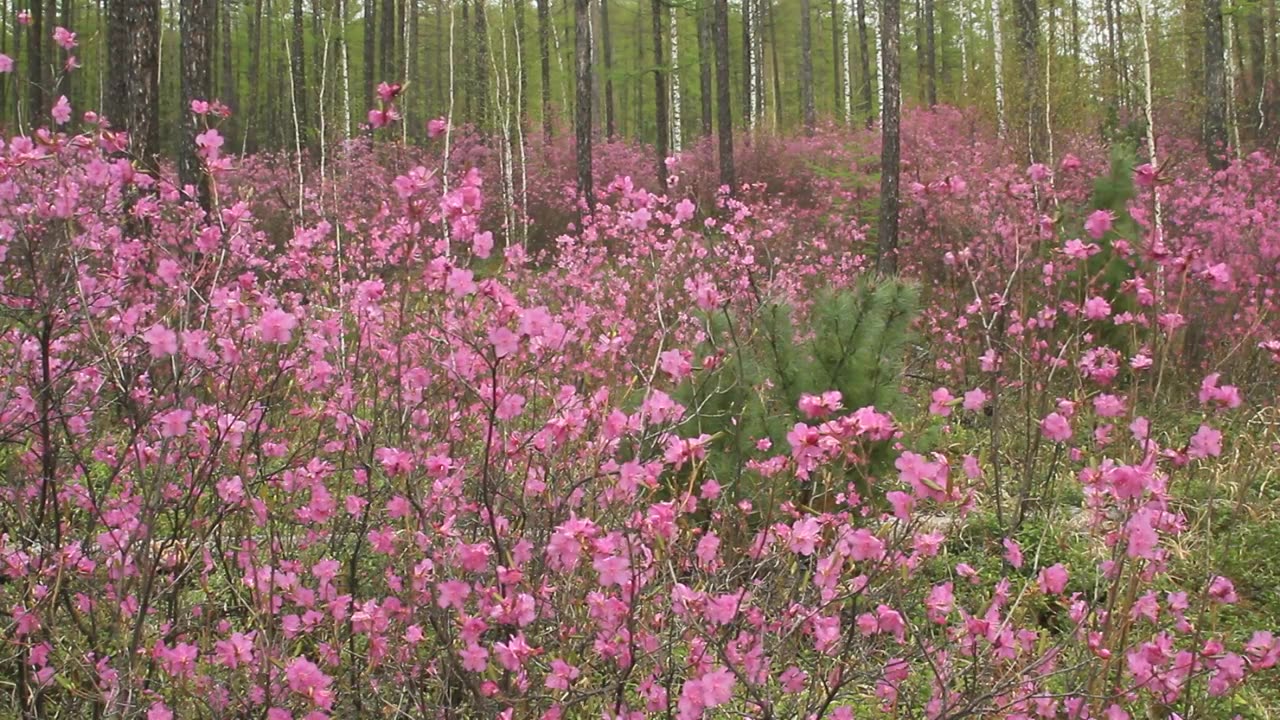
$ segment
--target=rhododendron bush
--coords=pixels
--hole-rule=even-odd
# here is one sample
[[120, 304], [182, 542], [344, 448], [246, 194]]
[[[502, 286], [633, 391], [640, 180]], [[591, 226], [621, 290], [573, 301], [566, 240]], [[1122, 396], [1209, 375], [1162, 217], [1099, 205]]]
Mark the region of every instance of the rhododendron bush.
[[[214, 190], [208, 213], [170, 182], [138, 170], [107, 126], [7, 139], [0, 153], [0, 247], [2, 323], [0, 565], [5, 713], [25, 717], [202, 718], [477, 717], [1041, 718], [1230, 717], [1234, 697], [1271, 682], [1280, 644], [1269, 628], [1224, 623], [1243, 594], [1214, 561], [1227, 537], [1192, 497], [1242, 513], [1252, 487], [1274, 474], [1275, 427], [1252, 421], [1275, 384], [1279, 168], [1265, 156], [1248, 157], [1218, 176], [1137, 167], [1133, 199], [1110, 209], [1090, 205], [1091, 180], [1107, 172], [1107, 154], [1084, 143], [1055, 168], [1010, 166], [987, 137], [963, 166], [934, 148], [966, 125], [942, 110], [909, 120], [905, 263], [921, 289], [923, 310], [893, 382], [912, 400], [899, 408], [858, 407], [834, 387], [800, 393], [784, 439], [741, 437], [752, 458], [725, 471], [723, 435], [691, 426], [707, 408], [681, 404], [692, 381], [710, 398], [748, 376], [726, 370], [776, 302], [792, 307], [798, 343], [829, 292], [869, 280], [866, 263], [864, 134], [802, 141], [824, 147], [798, 191], [764, 177], [731, 199], [698, 179], [709, 149], [695, 149], [672, 164], [690, 171], [666, 196], [650, 193], [644, 175], [605, 178], [595, 216], [581, 222], [553, 147], [532, 170], [547, 197], [516, 222], [572, 221], [527, 245], [502, 221], [501, 182], [458, 157], [357, 142], [299, 184], [287, 163], [224, 155], [216, 127], [200, 135]], [[854, 472], [877, 444], [892, 445], [891, 460], [864, 484]], [[1121, 280], [1078, 270], [1104, 251], [1123, 268]], [[768, 392], [761, 377], [724, 398]]]

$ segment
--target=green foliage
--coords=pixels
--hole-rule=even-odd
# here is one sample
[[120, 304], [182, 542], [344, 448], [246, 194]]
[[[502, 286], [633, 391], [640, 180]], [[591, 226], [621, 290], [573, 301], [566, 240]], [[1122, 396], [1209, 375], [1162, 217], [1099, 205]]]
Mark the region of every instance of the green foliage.
[[[1103, 210], [1109, 212], [1113, 219], [1112, 227], [1097, 244], [1103, 249], [1088, 259], [1077, 271], [1074, 278], [1075, 284], [1080, 290], [1078, 301], [1082, 302], [1090, 295], [1098, 295], [1106, 299], [1115, 314], [1139, 311], [1133, 292], [1124, 291], [1125, 286], [1136, 276], [1132, 261], [1116, 251], [1115, 245], [1120, 239], [1134, 245], [1142, 240], [1143, 230], [1129, 212], [1129, 204], [1136, 196], [1134, 182], [1135, 152], [1132, 145], [1122, 141], [1113, 147], [1109, 174], [1096, 179], [1088, 212]], [[1122, 326], [1107, 322], [1098, 324], [1094, 329], [1095, 335], [1101, 343], [1123, 352], [1128, 348], [1129, 338]]]
[[[755, 444], [760, 437], [770, 439], [774, 453], [786, 451], [788, 431], [804, 419], [797, 406], [803, 395], [839, 390], [845, 413], [870, 405], [882, 412], [894, 412], [903, 406], [901, 386], [905, 351], [920, 302], [919, 286], [895, 279], [876, 281], [867, 279], [851, 289], [821, 292], [798, 328], [794, 308], [784, 303], [768, 303], [759, 309], [748, 328], [724, 311], [706, 317], [707, 340], [699, 350], [701, 356], [719, 356], [724, 359], [717, 369], [688, 382], [680, 389], [679, 398], [692, 414], [684, 429], [687, 435], [711, 434], [717, 437], [708, 454], [707, 470], [739, 497], [762, 498], [768, 494], [746, 470], [746, 462], [762, 454]], [[893, 454], [889, 442], [873, 449], [866, 465], [847, 469], [848, 479], [862, 484], [892, 462]]]

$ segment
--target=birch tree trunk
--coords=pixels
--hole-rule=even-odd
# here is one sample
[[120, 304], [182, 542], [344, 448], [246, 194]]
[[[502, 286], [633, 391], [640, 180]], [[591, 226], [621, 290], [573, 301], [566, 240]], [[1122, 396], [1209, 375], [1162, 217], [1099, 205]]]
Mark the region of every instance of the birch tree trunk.
[[672, 5], [669, 10], [670, 86], [671, 84], [671, 153], [679, 153], [682, 148], [682, 124], [679, 43], [679, 32], [677, 11], [678, 5]]

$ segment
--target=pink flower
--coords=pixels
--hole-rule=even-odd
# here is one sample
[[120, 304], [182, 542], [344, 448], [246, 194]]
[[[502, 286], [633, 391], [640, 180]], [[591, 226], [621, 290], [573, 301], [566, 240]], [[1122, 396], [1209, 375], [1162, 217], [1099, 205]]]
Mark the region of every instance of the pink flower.
[[1134, 171], [1134, 182], [1141, 187], [1149, 188], [1154, 186], [1157, 178], [1157, 172], [1151, 163], [1145, 163], [1136, 167]]
[[1085, 222], [1085, 228], [1088, 233], [1093, 239], [1098, 240], [1102, 239], [1112, 227], [1113, 223], [1113, 216], [1109, 211], [1103, 210], [1097, 210], [1090, 214]]
[[696, 209], [694, 203], [687, 198], [683, 198], [675, 207], [675, 221], [677, 225], [692, 219]]
[[14, 62], [12, 58], [5, 54], [0, 54], [0, 73], [12, 73], [14, 66]]
[[388, 103], [394, 100], [402, 90], [402, 86], [398, 84], [391, 84], [384, 82], [380, 82], [376, 89], [376, 94], [384, 103]]
[[963, 397], [963, 407], [966, 411], [975, 412], [980, 410], [984, 407], [987, 400], [986, 394], [981, 388], [976, 388], [965, 393]]
[[1065, 567], [1061, 564], [1057, 564], [1042, 569], [1039, 576], [1039, 584], [1042, 591], [1048, 594], [1059, 594], [1063, 592], [1069, 579], [1069, 574]]
[[1019, 544], [1014, 540], [1010, 538], [1005, 538], [1002, 543], [1006, 550], [1005, 557], [1006, 561], [1015, 568], [1021, 568], [1024, 561], [1022, 551]]
[[1051, 172], [1047, 166], [1041, 163], [1035, 163], [1030, 166], [1027, 171], [1027, 175], [1032, 181], [1037, 183], [1045, 181], [1051, 176]]
[[436, 118], [428, 121], [427, 126], [428, 138], [434, 139], [445, 133], [448, 128], [448, 124], [446, 118]]
[[196, 146], [201, 157], [208, 161], [216, 160], [219, 156], [220, 150], [224, 143], [224, 139], [216, 128], [210, 128], [196, 136], [195, 141]]
[[65, 50], [69, 51], [77, 46], [76, 33], [70, 31], [63, 27], [59, 26], [54, 29], [53, 38], [55, 43]]
[[478, 644], [472, 643], [458, 653], [462, 661], [462, 665], [465, 670], [476, 673], [484, 672], [488, 666], [488, 660], [489, 654], [487, 650]]
[[168, 438], [181, 437], [187, 433], [188, 425], [192, 418], [192, 413], [184, 409], [174, 409], [161, 414], [156, 419], [160, 428], [161, 437]]
[[519, 343], [519, 336], [506, 327], [499, 327], [492, 330], [489, 334], [489, 340], [493, 344], [495, 351], [495, 356], [500, 359], [513, 355], [517, 352]]
[[1204, 459], [1210, 457], [1218, 457], [1222, 452], [1222, 443], [1223, 437], [1221, 432], [1207, 425], [1201, 425], [1198, 430], [1191, 438], [1187, 452], [1188, 457], [1192, 459]]
[[1065, 442], [1071, 438], [1072, 434], [1072, 430], [1069, 421], [1059, 413], [1055, 412], [1045, 417], [1041, 422], [1041, 431], [1046, 438], [1054, 442]]
[[160, 324], [156, 324], [143, 333], [143, 338], [149, 345], [150, 354], [152, 358], [159, 359], [178, 352], [178, 338], [175, 332]]
[[940, 387], [931, 392], [931, 402], [929, 406], [929, 413], [942, 417], [949, 417], [952, 411], [952, 405], [954, 398], [946, 387]]
[[1079, 158], [1072, 154], [1066, 154], [1059, 165], [1063, 171], [1069, 171], [1078, 169], [1083, 165]]
[[494, 244], [493, 234], [489, 231], [477, 233], [472, 237], [472, 251], [475, 256], [482, 259], [488, 258], [493, 250]]
[[1216, 601], [1223, 604], [1234, 604], [1239, 600], [1233, 584], [1229, 579], [1222, 576], [1215, 576], [1212, 580], [1209, 587], [1209, 595]]
[[304, 657], [296, 657], [286, 667], [285, 674], [290, 690], [309, 699], [317, 706], [327, 710], [332, 706], [334, 699], [334, 694], [331, 689], [332, 679], [324, 673], [313, 663]]
[[273, 309], [266, 312], [261, 319], [258, 325], [260, 339], [265, 342], [283, 344], [290, 342], [292, 330], [298, 325], [295, 316], [281, 309]]
[[51, 111], [51, 116], [58, 125], [63, 125], [70, 121], [72, 113], [71, 105], [65, 96], [60, 96]]
[[1086, 300], [1084, 307], [1084, 314], [1087, 319], [1092, 320], [1101, 320], [1110, 316], [1112, 311], [1110, 304], [1102, 297], [1094, 296]]

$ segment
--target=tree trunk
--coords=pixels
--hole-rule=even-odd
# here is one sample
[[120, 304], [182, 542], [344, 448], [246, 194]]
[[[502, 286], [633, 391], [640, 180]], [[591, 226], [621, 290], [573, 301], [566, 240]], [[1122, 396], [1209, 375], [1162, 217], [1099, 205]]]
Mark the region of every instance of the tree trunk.
[[713, 131], [713, 98], [711, 60], [710, 22], [708, 16], [710, 7], [702, 4], [697, 11], [697, 30], [699, 65], [699, 82], [702, 136], [710, 137]]
[[806, 134], [812, 135], [816, 126], [816, 110], [815, 106], [811, 32], [811, 17], [810, 0], [801, 0], [801, 49], [802, 53], [801, 74], [801, 82], [803, 117], [804, 126]]
[[551, 100], [550, 44], [549, 13], [549, 0], [536, 0], [539, 40], [541, 91], [541, 111], [544, 136], [544, 140], [549, 141], [552, 133]]
[[873, 99], [872, 75], [870, 65], [870, 58], [866, 17], [866, 0], [856, 0], [859, 48], [860, 75], [863, 109], [866, 115], [866, 120], [868, 127], [873, 123], [875, 109]]
[[1041, 79], [1039, 53], [1039, 22], [1037, 0], [1015, 0], [1022, 68], [1022, 95], [1028, 135], [1028, 154], [1030, 163], [1047, 162], [1044, 117], [1041, 89]]
[[108, 35], [109, 53], [113, 60], [109, 65], [111, 92], [107, 95], [109, 103], [108, 113], [117, 127], [123, 127], [130, 135], [130, 151], [149, 167], [158, 148], [159, 120], [158, 116], [159, 102], [159, 0], [111, 0], [108, 11]]
[[46, 117], [48, 109], [45, 105], [43, 70], [44, 66], [43, 51], [45, 44], [44, 13], [44, 0], [33, 0], [31, 7], [28, 40], [28, 77], [29, 105], [28, 114], [33, 128], [38, 124], [39, 118]]
[[473, 9], [475, 27], [474, 38], [474, 64], [472, 80], [476, 98], [475, 115], [474, 119], [477, 126], [486, 132], [490, 129], [489, 90], [489, 69], [490, 64], [488, 42], [487, 17], [484, 0], [476, 0]]
[[[292, 82], [291, 86], [295, 110], [300, 120], [309, 117], [306, 99], [306, 72], [305, 39], [303, 5], [303, 0], [293, 0], [292, 9], [292, 35], [291, 62]], [[216, 0], [199, 0], [203, 2], [216, 2]]]
[[753, 85], [753, 67], [752, 44], [753, 30], [750, 0], [742, 0], [742, 55], [743, 59], [742, 86], [742, 103], [744, 120], [748, 127], [754, 126], [754, 105], [752, 97]]
[[615, 134], [615, 111], [613, 77], [613, 57], [611, 33], [608, 8], [610, 0], [599, 0], [601, 16], [603, 61], [605, 78], [604, 83], [605, 136], [608, 141], [612, 141]]
[[669, 9], [669, 42], [671, 101], [671, 153], [677, 153], [681, 152], [683, 139], [682, 116], [682, 103], [680, 77], [679, 42], [679, 31], [677, 9], [677, 5], [672, 5]]
[[667, 170], [665, 162], [668, 154], [669, 122], [668, 94], [665, 73], [662, 66], [662, 61], [665, 57], [662, 40], [664, 29], [662, 10], [662, 0], [652, 0], [651, 6], [652, 10], [652, 38], [654, 53], [655, 118], [656, 126], [657, 176], [660, 188], [665, 191], [667, 187]]
[[882, 111], [881, 185], [876, 267], [881, 276], [897, 274], [898, 264], [900, 141], [900, 109], [901, 99], [899, 56], [899, 0], [881, 0], [880, 34], [883, 78]]
[[1204, 22], [1204, 73], [1205, 77], [1204, 92], [1205, 101], [1204, 130], [1204, 139], [1207, 160], [1212, 168], [1219, 169], [1226, 167], [1228, 161], [1227, 146], [1226, 106], [1224, 38], [1222, 0], [1203, 0]]
[[386, 82], [392, 80], [399, 75], [395, 70], [396, 20], [395, 0], [382, 0], [378, 16], [380, 28], [379, 33], [379, 44], [378, 81]]
[[233, 119], [237, 108], [237, 101], [238, 91], [234, 67], [234, 53], [233, 14], [238, 4], [230, 3], [222, 8], [220, 20], [222, 25], [222, 49], [220, 58], [222, 81], [222, 97], [218, 98], [233, 111]]
[[729, 41], [729, 23], [728, 0], [714, 0], [715, 13], [713, 30], [716, 60], [716, 70], [718, 134], [719, 178], [721, 186], [727, 187], [730, 193], [735, 192], [736, 180], [733, 152], [733, 126], [730, 90]]
[[925, 55], [924, 62], [926, 70], [926, 102], [931, 108], [937, 105], [937, 74], [935, 22], [934, 9], [934, 0], [923, 0], [924, 8], [925, 40]]
[[195, 136], [202, 130], [203, 120], [190, 110], [193, 100], [208, 100], [211, 93], [211, 45], [213, 0], [182, 0], [180, 7], [181, 19], [181, 99], [182, 134], [178, 163], [180, 183], [184, 188], [189, 185], [195, 188], [199, 202], [209, 210], [209, 187], [201, 158], [197, 154]]
[[376, 8], [377, 0], [364, 0], [363, 7], [363, 66], [364, 86], [361, 95], [364, 102], [368, 102], [376, 84], [377, 67], [376, 40]]
[[592, 169], [592, 144], [591, 57], [592, 43], [589, 26], [590, 0], [574, 0], [575, 12], [575, 53], [576, 79], [575, 132], [578, 191], [585, 201], [589, 212], [593, 212], [595, 206]]
[[777, 24], [776, 8], [771, 0], [764, 0], [769, 14], [769, 31], [770, 37], [769, 41], [771, 58], [773, 95], [775, 115], [775, 125], [780, 131], [784, 126], [784, 107], [781, 83], [780, 63], [778, 57]]
[[838, 0], [831, 0], [830, 7], [832, 20], [831, 27], [833, 62], [832, 73], [833, 107], [837, 116], [842, 121], [848, 121], [848, 114], [844, 101], [845, 95], [843, 79], [843, 70], [846, 63], [842, 59], [843, 14]]

